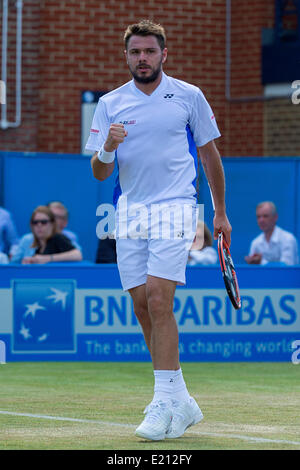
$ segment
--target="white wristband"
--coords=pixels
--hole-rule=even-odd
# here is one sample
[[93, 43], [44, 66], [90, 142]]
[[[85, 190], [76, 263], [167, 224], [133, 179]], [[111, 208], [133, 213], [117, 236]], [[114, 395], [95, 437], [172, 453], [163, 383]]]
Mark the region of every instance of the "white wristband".
[[99, 160], [100, 161], [107, 164], [107, 163], [111, 163], [114, 161], [115, 155], [115, 151], [109, 152], [105, 151], [104, 148], [104, 143], [99, 151], [98, 150], [97, 156]]

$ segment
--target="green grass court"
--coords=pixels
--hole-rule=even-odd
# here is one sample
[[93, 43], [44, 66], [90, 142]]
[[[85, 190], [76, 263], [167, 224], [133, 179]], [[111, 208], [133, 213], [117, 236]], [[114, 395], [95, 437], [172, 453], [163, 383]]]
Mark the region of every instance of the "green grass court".
[[143, 418], [143, 408], [151, 401], [153, 388], [152, 368], [150, 363], [36, 363], [10, 363], [0, 366], [0, 450], [24, 449], [47, 450], [61, 449], [98, 450], [205, 450], [248, 449], [285, 450], [300, 449], [300, 366], [289, 363], [182, 363], [183, 372], [190, 392], [197, 400], [204, 414], [204, 420], [187, 431], [182, 438], [157, 442], [147, 442], [135, 437], [134, 430]]

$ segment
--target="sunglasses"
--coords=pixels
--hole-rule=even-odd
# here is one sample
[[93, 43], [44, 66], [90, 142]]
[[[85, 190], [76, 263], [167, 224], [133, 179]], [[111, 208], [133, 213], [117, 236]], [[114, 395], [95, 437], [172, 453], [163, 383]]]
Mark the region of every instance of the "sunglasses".
[[50, 223], [52, 222], [48, 219], [40, 219], [32, 221], [32, 225], [35, 225], [40, 224], [45, 225], [49, 223]]

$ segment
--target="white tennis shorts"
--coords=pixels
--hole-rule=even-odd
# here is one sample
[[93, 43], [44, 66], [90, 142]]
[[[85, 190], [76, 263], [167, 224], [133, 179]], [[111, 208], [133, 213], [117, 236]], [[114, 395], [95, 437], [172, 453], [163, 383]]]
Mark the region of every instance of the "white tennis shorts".
[[159, 210], [151, 208], [148, 213], [144, 207], [139, 213], [132, 211], [125, 221], [124, 217], [117, 214], [116, 223], [116, 238], [117, 260], [122, 286], [125, 291], [146, 283], [147, 277], [149, 275], [175, 281], [181, 285], [185, 285], [185, 272], [189, 251], [195, 236], [198, 214], [196, 205], [189, 204], [189, 208], [176, 204], [166, 204], [160, 206]]

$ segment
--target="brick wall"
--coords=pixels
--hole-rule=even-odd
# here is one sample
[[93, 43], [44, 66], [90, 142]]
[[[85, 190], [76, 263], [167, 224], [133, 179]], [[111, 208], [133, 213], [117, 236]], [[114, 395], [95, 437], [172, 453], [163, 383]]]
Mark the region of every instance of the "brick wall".
[[267, 2], [263, 0], [239, 1], [232, 0], [231, 31], [231, 56], [230, 95], [231, 101], [227, 102], [226, 113], [226, 127], [227, 133], [225, 154], [235, 156], [256, 156], [263, 155], [263, 136], [264, 132], [263, 121], [263, 115], [264, 103], [257, 98], [263, 95], [263, 88], [261, 82], [261, 31], [263, 27], [272, 27], [274, 2]]
[[[52, 151], [79, 152], [80, 147], [80, 112], [79, 99], [81, 90], [87, 89], [98, 90], [110, 90], [130, 79], [123, 53], [123, 34], [127, 25], [140, 19], [146, 17], [162, 23], [167, 30], [169, 55], [165, 70], [169, 74], [202, 86], [221, 120], [223, 104], [222, 95], [224, 84], [224, 62], [222, 58], [224, 51], [224, 25], [225, 9], [223, 0], [214, 0], [213, 2], [188, 0], [164, 1], [157, 0], [145, 2], [129, 0], [118, 2], [111, 1], [107, 3], [96, 1], [78, 3], [77, 1], [52, 1], [46, 2], [41, 19], [41, 53], [40, 57], [41, 71], [40, 126], [38, 145], [39, 150]], [[214, 49], [219, 50], [212, 65], [212, 54]], [[83, 6], [89, 3], [89, 9]], [[210, 9], [205, 5], [211, 3]]]
[[[127, 25], [143, 18], [149, 18], [164, 25], [167, 33], [169, 56], [164, 69], [168, 74], [200, 86], [213, 107], [222, 135], [217, 143], [223, 155], [263, 155], [268, 148], [264, 144], [264, 103], [260, 101], [229, 102], [225, 96], [225, 62], [226, 0], [111, 0], [107, 2], [99, 0], [48, 0], [44, 2], [37, 0], [25, 0], [23, 15], [23, 70], [22, 125], [19, 129], [0, 130], [0, 149], [73, 153], [80, 153], [80, 94], [83, 89], [110, 90], [130, 79], [123, 55], [123, 34]], [[232, 0], [232, 38], [231, 97], [236, 98], [261, 95], [263, 91], [260, 80], [260, 62], [261, 28], [273, 26], [273, 2], [262, 0], [242, 1]], [[14, 8], [14, 2], [10, 2], [10, 10]]]
[[299, 126], [300, 120], [300, 104], [297, 105], [292, 103], [290, 99], [279, 99], [266, 103], [264, 110], [264, 125], [265, 131], [264, 152], [266, 155], [287, 156], [300, 156], [300, 151]]

